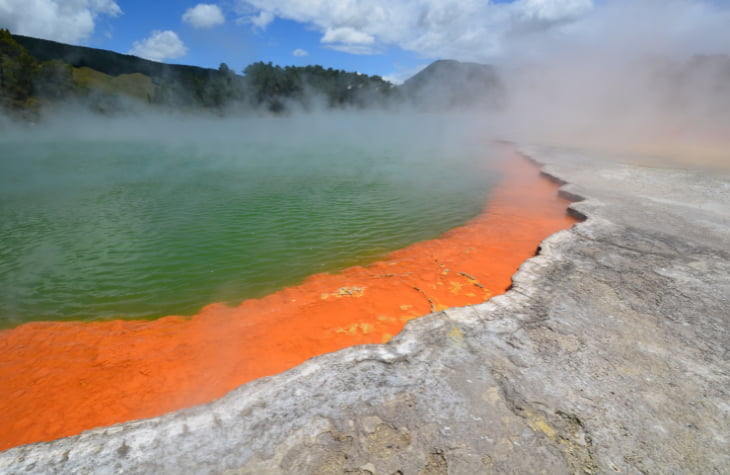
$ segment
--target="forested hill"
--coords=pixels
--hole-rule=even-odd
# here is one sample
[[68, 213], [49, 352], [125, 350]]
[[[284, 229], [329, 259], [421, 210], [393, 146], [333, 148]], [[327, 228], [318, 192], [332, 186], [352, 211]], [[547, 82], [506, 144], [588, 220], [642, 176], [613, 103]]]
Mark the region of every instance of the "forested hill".
[[406, 81], [400, 88], [400, 93], [404, 98], [421, 108], [440, 110], [469, 107], [478, 107], [483, 110], [501, 106], [506, 99], [506, 92], [497, 70], [494, 66], [476, 63], [460, 62], [452, 60], [437, 60]]
[[73, 67], [88, 67], [97, 71], [113, 76], [138, 73], [146, 75], [156, 79], [160, 79], [177, 75], [208, 78], [217, 74], [217, 70], [193, 66], [161, 63], [126, 54], [122, 54], [111, 51], [87, 47], [71, 45], [48, 40], [13, 34], [12, 38], [31, 55], [41, 62], [55, 60], [59, 60]]
[[47, 40], [12, 34], [7, 30], [0, 30], [0, 108], [23, 115], [37, 116], [44, 108], [71, 101], [102, 113], [110, 114], [136, 107], [140, 104], [191, 112], [207, 110], [219, 113], [285, 113], [292, 110], [308, 110], [314, 108], [362, 108], [376, 106], [409, 106], [419, 110], [440, 111], [457, 108], [479, 108], [483, 110], [500, 106], [505, 100], [505, 88], [495, 68], [487, 65], [443, 60], [435, 62], [398, 87], [379, 77], [318, 66], [279, 66], [261, 62], [253, 63], [240, 72], [233, 71], [223, 62], [218, 69], [162, 63], [105, 50], [65, 44]]
[[240, 75], [223, 63], [218, 69], [160, 63], [110, 51], [71, 45], [19, 35], [13, 35], [7, 30], [0, 30], [0, 105], [5, 109], [32, 113], [45, 106], [71, 99], [104, 113], [111, 113], [130, 106], [130, 99], [156, 106], [178, 108], [187, 110], [210, 109], [222, 112], [233, 110], [238, 111], [281, 113], [293, 108], [330, 107], [361, 107], [387, 103], [393, 94], [394, 86], [379, 76], [372, 76], [317, 66], [296, 67], [292, 66], [283, 67], [259, 62], [248, 66]]

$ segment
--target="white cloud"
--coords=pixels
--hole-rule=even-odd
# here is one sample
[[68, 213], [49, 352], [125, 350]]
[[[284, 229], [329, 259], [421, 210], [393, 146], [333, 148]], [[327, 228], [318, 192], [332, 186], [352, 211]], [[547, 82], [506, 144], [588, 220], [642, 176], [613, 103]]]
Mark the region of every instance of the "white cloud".
[[362, 44], [366, 45], [373, 44], [375, 40], [374, 37], [368, 34], [357, 30], [351, 27], [342, 27], [338, 28], [327, 28], [321, 40], [322, 43], [333, 43], [356, 44]]
[[[722, 4], [709, 0], [610, 0], [599, 5], [592, 11], [580, 16], [578, 20], [557, 29], [561, 34], [547, 34], [541, 30], [536, 34], [513, 34], [510, 38], [509, 53], [519, 52], [520, 56], [539, 61], [549, 57], [551, 61], [570, 59], [574, 61], [606, 63], [625, 63], [627, 59], [634, 59], [651, 55], [675, 57], [684, 57], [695, 54], [730, 53], [730, 4]], [[549, 12], [542, 12], [544, 17], [549, 17]]]
[[350, 44], [330, 44], [324, 46], [328, 49], [343, 52], [356, 55], [372, 55], [379, 54], [380, 50], [376, 48], [366, 45]]
[[341, 27], [339, 28], [330, 28], [326, 29], [323, 36], [320, 41], [329, 49], [356, 55], [371, 55], [380, 52], [377, 48], [373, 46], [375, 42], [375, 37], [357, 30], [351, 27]]
[[593, 3], [582, 0], [523, 0], [520, 2], [515, 2], [523, 5], [518, 6], [517, 11], [525, 17], [546, 21], [550, 21], [566, 19], [579, 16], [589, 10]]
[[496, 3], [480, 0], [369, 0], [344, 2], [340, 0], [238, 0], [237, 9], [252, 15], [256, 12], [308, 24], [322, 33], [321, 41], [330, 48], [360, 54], [371, 54], [383, 49], [382, 45], [395, 45], [427, 57], [444, 57], [468, 60], [481, 60], [501, 53], [509, 35], [521, 31], [530, 32], [558, 28], [588, 13], [593, 7], [593, 0], [518, 0], [512, 3]]
[[196, 28], [208, 28], [222, 24], [226, 21], [220, 7], [214, 4], [207, 4], [201, 3], [187, 10], [182, 16], [182, 20]]
[[270, 12], [265, 11], [261, 11], [258, 15], [251, 18], [251, 23], [256, 27], [263, 30], [275, 19], [275, 15]]
[[261, 30], [265, 30], [271, 22], [275, 20], [275, 15], [269, 11], [263, 10], [259, 11], [242, 1], [239, 2], [234, 9], [236, 14], [241, 15], [236, 21], [237, 24], [242, 25], [250, 24], [256, 29]]
[[134, 41], [132, 49], [127, 53], [155, 61], [161, 61], [178, 58], [184, 56], [187, 52], [187, 48], [179, 38], [175, 32], [167, 30], [165, 31], [154, 30], [149, 37], [141, 41]]
[[9, 29], [14, 33], [44, 38], [69, 43], [79, 43], [85, 41], [94, 31], [96, 19], [102, 15], [113, 17], [121, 15], [122, 11], [114, 0], [0, 0], [0, 27]]
[[637, 49], [633, 38], [638, 38], [642, 45], [658, 45], [663, 52], [685, 51], [690, 47], [699, 50], [701, 45], [711, 51], [730, 51], [730, 42], [725, 41], [730, 34], [728, 26], [730, 7], [727, 1], [711, 0], [516, 0], [509, 3], [480, 0], [235, 0], [235, 10], [239, 15], [265, 19], [264, 26], [277, 17], [302, 23], [321, 33], [320, 41], [329, 48], [359, 54], [372, 54], [396, 46], [427, 58], [448, 58], [469, 61], [489, 62], [501, 57], [512, 57], [518, 52], [538, 59], [549, 49], [553, 51], [560, 47], [574, 48], [584, 41], [616, 45], [613, 49], [629, 52]]
[[305, 57], [309, 55], [309, 53], [305, 50], [300, 48], [296, 48], [298, 49], [293, 50], [292, 55], [296, 57]]

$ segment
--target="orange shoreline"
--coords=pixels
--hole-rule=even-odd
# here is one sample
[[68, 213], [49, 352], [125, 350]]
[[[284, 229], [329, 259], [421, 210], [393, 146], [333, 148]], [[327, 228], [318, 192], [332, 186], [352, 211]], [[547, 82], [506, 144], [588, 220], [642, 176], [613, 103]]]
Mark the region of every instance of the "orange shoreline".
[[500, 162], [505, 177], [491, 193], [484, 212], [463, 226], [445, 233], [442, 237], [408, 246], [367, 267], [354, 266], [336, 274], [316, 274], [296, 286], [287, 288], [260, 299], [245, 301], [235, 307], [211, 303], [193, 317], [168, 316], [154, 321], [62, 322], [34, 322], [0, 332], [0, 415], [0, 450], [23, 444], [74, 435], [91, 428], [158, 415], [210, 401], [253, 379], [282, 372], [312, 357], [357, 344], [387, 342], [409, 320], [439, 309], [479, 303], [506, 290], [517, 267], [533, 254], [542, 239], [575, 223], [566, 213], [567, 201], [557, 196], [557, 185], [540, 176], [536, 166], [506, 150]]

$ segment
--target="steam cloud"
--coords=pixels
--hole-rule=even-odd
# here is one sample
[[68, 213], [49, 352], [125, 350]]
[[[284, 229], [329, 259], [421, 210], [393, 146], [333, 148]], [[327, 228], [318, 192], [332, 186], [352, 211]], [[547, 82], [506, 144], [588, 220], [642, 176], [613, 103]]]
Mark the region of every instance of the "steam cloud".
[[559, 29], [535, 33], [517, 33], [499, 62], [510, 99], [501, 119], [503, 133], [524, 140], [604, 148], [608, 150], [657, 154], [708, 164], [730, 166], [730, 114], [730, 37], [730, 5], [692, 0], [611, 1], [597, 7], [579, 20]]
[[[605, 149], [614, 152], [636, 152], [687, 158], [703, 163], [730, 166], [730, 27], [730, 4], [712, 0], [607, 0], [603, 2], [542, 0], [519, 0], [508, 4], [459, 2], [452, 15], [438, 15], [443, 9], [430, 0], [421, 0], [411, 5], [374, 1], [338, 9], [308, 8], [306, 0], [298, 3], [238, 1], [236, 11], [262, 20], [250, 21], [262, 29], [276, 17], [289, 18], [310, 24], [322, 33], [322, 46], [357, 53], [374, 53], [384, 45], [395, 45], [433, 57], [441, 53], [452, 59], [493, 64], [499, 80], [499, 87], [486, 92], [458, 75], [431, 82], [432, 88], [419, 93], [417, 97], [435, 104], [447, 104], [456, 90], [461, 93], [459, 103], [471, 105], [466, 123], [485, 138], [506, 138], [521, 141]], [[172, 31], [156, 32], [144, 41], [136, 43], [132, 52], [153, 59], [175, 58], [185, 53], [185, 46]], [[223, 20], [218, 7], [201, 3], [186, 13], [189, 20], [206, 27]], [[434, 112], [434, 108], [380, 101], [371, 108], [385, 108], [390, 114], [403, 113], [403, 109]], [[321, 97], [302, 101], [310, 106], [301, 111], [301, 104], [289, 104], [289, 112], [323, 111], [327, 106], [316, 107]], [[365, 8], [357, 25], [345, 20], [358, 17], [347, 9]], [[421, 21], [406, 20], [415, 17], [414, 4], [421, 8]], [[297, 48], [292, 55], [303, 57], [307, 52]], [[453, 35], [455, 29], [469, 34]], [[233, 108], [227, 112], [234, 115], [240, 112]], [[471, 94], [474, 100], [462, 99]]]

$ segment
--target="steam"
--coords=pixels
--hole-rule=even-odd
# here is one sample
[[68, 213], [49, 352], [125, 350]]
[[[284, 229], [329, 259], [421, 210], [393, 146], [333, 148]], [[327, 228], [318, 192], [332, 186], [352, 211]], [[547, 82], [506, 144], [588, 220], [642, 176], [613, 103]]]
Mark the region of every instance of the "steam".
[[[517, 16], [497, 27], [498, 41], [489, 42], [481, 53], [472, 49], [460, 52], [448, 47], [457, 60], [472, 60], [477, 56], [493, 66], [493, 73], [462, 73], [432, 75], [415, 94], [407, 94], [402, 86], [392, 94], [364, 94], [351, 109], [352, 114], [400, 116], [403, 122], [415, 121], [414, 114], [448, 111], [442, 122], [466, 127], [468, 134], [479, 135], [485, 139], [512, 139], [516, 141], [592, 148], [611, 152], [652, 154], [703, 165], [730, 166], [730, 27], [730, 3], [710, 0], [607, 0], [603, 2], [582, 2], [572, 15], [539, 18]], [[187, 116], [221, 115], [235, 121], [246, 115], [271, 116], [270, 111], [252, 108], [245, 100], [208, 112], [171, 101], [171, 108], [152, 107], [125, 97], [97, 107], [107, 113], [114, 111], [125, 120], [152, 120], [153, 126], [139, 128], [173, 136]], [[304, 85], [301, 97], [276, 99], [279, 114], [318, 117], [332, 113], [326, 97]], [[60, 128], [93, 126], [95, 119], [86, 118], [83, 104], [65, 104], [48, 115], [46, 123]], [[542, 12], [538, 2], [515, 2], [513, 12], [523, 7]], [[5, 121], [0, 121], [0, 133], [12, 127]], [[454, 120], [453, 109], [461, 110], [461, 119]], [[372, 36], [382, 42], [383, 36], [373, 29]], [[547, 11], [558, 2], [545, 2]], [[124, 125], [109, 130], [132, 130]], [[221, 88], [217, 83], [210, 86], [214, 90]]]
[[618, 1], [602, 3], [583, 18], [560, 29], [535, 33], [515, 34], [512, 42], [498, 62], [507, 91], [508, 104], [497, 121], [495, 132], [522, 140], [568, 146], [582, 146], [617, 152], [653, 154], [711, 166], [730, 166], [730, 36], [730, 6], [714, 2], [687, 0], [653, 1]]

